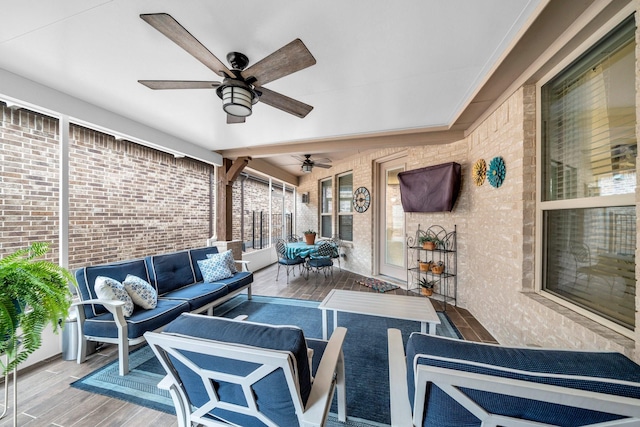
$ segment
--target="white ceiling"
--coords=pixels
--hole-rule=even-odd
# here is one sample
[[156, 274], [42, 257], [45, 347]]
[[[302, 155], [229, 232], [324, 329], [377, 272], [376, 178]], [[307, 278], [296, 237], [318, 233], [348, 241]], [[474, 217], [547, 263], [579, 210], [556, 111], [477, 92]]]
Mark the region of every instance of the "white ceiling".
[[[211, 151], [295, 142], [421, 128], [446, 127], [452, 124], [529, 19], [537, 13], [541, 0], [325, 0], [280, 0], [258, 1], [236, 0], [111, 0], [0, 0], [0, 68]], [[301, 38], [316, 59], [318, 64], [264, 86], [315, 107], [306, 118], [300, 119], [259, 102], [245, 124], [228, 124], [214, 90], [153, 91], [137, 83], [137, 79], [188, 80], [221, 80], [213, 72], [138, 17], [142, 13], [170, 13], [181, 24], [224, 63], [229, 51], [241, 51], [254, 63], [296, 38]]]

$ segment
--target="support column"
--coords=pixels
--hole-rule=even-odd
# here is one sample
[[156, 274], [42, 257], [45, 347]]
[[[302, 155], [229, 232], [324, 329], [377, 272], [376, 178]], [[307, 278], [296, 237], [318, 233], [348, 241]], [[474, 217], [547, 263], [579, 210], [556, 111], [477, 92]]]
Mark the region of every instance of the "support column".
[[59, 118], [59, 130], [60, 128], [59, 142], [60, 146], [59, 151], [60, 156], [59, 161], [59, 254], [58, 264], [67, 269], [69, 265], [69, 136], [70, 130], [69, 117], [62, 114]]
[[220, 241], [228, 241], [232, 239], [233, 222], [232, 218], [233, 208], [233, 184], [242, 171], [249, 164], [250, 157], [240, 157], [233, 162], [229, 159], [223, 159], [223, 164], [219, 170], [216, 192], [217, 196], [216, 203], [217, 222], [216, 227], [216, 238]]

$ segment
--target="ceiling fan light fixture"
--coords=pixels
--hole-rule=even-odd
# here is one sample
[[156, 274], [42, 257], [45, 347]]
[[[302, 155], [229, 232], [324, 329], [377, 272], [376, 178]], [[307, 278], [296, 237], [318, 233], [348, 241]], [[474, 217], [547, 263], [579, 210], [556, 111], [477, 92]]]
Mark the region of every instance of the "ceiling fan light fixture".
[[312, 171], [313, 165], [311, 164], [304, 163], [303, 165], [302, 163], [301, 169], [303, 173], [311, 173]]
[[254, 97], [252, 91], [236, 86], [226, 86], [222, 88], [223, 108], [225, 112], [233, 116], [240, 117], [246, 117], [251, 115], [253, 102]]

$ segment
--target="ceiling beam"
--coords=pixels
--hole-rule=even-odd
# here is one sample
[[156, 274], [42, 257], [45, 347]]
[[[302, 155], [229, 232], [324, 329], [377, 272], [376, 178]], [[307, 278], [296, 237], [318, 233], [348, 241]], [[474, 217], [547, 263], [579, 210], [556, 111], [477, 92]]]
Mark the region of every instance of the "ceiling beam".
[[299, 177], [286, 171], [281, 168], [274, 165], [262, 159], [253, 159], [250, 163], [247, 168], [255, 171], [283, 182], [295, 186], [299, 186]]
[[331, 152], [352, 151], [356, 150], [363, 151], [380, 148], [446, 144], [460, 140], [464, 138], [464, 131], [459, 131], [439, 130], [408, 130], [389, 133], [360, 135], [348, 137], [343, 137], [309, 141], [298, 141], [293, 143], [277, 144], [237, 148], [218, 151], [224, 158], [235, 158], [250, 155], [253, 159], [285, 154], [310, 154]]
[[248, 164], [252, 157], [246, 156], [242, 157], [238, 157], [233, 163], [229, 169], [226, 173], [227, 177], [226, 178], [228, 183], [232, 184]]

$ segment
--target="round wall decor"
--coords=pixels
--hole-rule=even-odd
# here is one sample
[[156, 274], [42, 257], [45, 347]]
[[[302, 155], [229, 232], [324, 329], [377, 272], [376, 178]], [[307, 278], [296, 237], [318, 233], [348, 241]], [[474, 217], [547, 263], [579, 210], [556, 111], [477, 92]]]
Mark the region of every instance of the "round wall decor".
[[366, 211], [370, 205], [370, 195], [369, 190], [365, 187], [359, 187], [354, 191], [353, 204], [354, 208], [357, 212], [362, 213]]
[[486, 176], [486, 163], [484, 159], [479, 159], [473, 164], [472, 175], [473, 181], [476, 186], [480, 186], [484, 183]]
[[491, 160], [487, 174], [487, 178], [491, 186], [497, 188], [501, 186], [505, 178], [506, 174], [506, 166], [502, 157], [498, 156]]

